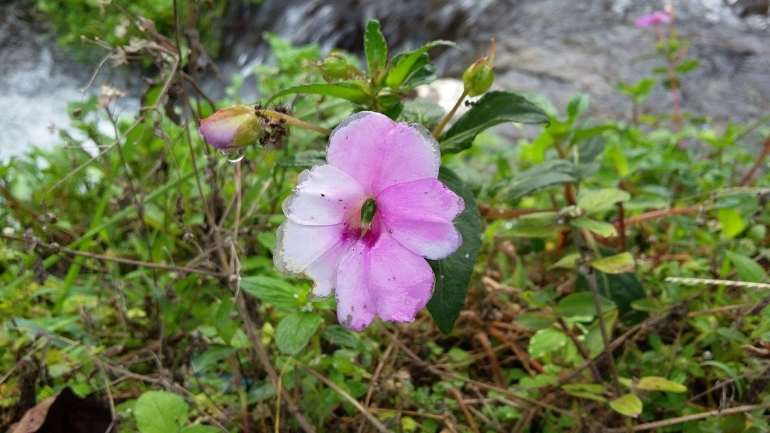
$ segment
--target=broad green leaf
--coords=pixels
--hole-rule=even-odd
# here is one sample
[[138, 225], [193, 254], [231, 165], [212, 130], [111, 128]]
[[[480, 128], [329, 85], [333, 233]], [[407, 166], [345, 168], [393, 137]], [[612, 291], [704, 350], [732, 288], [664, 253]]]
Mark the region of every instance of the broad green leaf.
[[379, 20], [369, 20], [367, 24], [364, 39], [364, 50], [370, 75], [375, 76], [380, 70], [384, 70], [387, 64], [388, 50], [387, 43], [381, 31]]
[[746, 282], [762, 282], [767, 275], [763, 267], [751, 258], [740, 254], [729, 251], [725, 251], [726, 255], [735, 268], [740, 280]]
[[462, 235], [462, 243], [457, 251], [445, 259], [436, 261], [432, 260], [428, 261], [435, 274], [436, 281], [433, 295], [427, 306], [434, 320], [443, 334], [449, 334], [464, 305], [469, 283], [480, 245], [481, 219], [473, 194], [462, 181], [452, 171], [445, 167], [441, 167], [438, 178], [451, 190], [457, 194], [464, 200], [465, 209], [454, 221], [455, 226]]
[[148, 391], [140, 396], [135, 405], [134, 414], [139, 432], [144, 433], [167, 433], [179, 431], [186, 422], [189, 410], [189, 405], [185, 402], [183, 398], [176, 394], [164, 391]]
[[570, 220], [570, 225], [574, 227], [583, 228], [603, 237], [611, 237], [617, 235], [617, 231], [613, 225], [609, 223], [585, 217], [581, 217]]
[[599, 212], [612, 209], [616, 203], [630, 201], [630, 195], [626, 192], [616, 188], [607, 188], [605, 189], [594, 190], [580, 196], [577, 205], [589, 213]]
[[627, 394], [609, 402], [610, 407], [617, 412], [623, 415], [631, 417], [636, 417], [641, 414], [643, 406], [641, 400], [635, 395], [631, 394]]
[[548, 268], [549, 270], [557, 268], [570, 269], [576, 269], [578, 261], [580, 258], [580, 253], [573, 253], [565, 256], [555, 263]]
[[745, 224], [738, 211], [732, 208], [717, 209], [717, 216], [721, 224], [723, 234], [728, 238], [733, 238], [737, 235], [742, 232], [745, 227]]
[[[591, 357], [593, 357], [605, 349], [598, 318], [590, 324], [583, 340], [583, 344]], [[605, 329], [608, 335], [612, 335], [614, 329], [617, 324], [617, 320], [619, 315], [618, 310], [613, 309], [609, 312], [604, 314]]]
[[606, 398], [600, 395], [588, 392], [564, 390], [569, 394], [575, 397], [588, 399], [604, 403], [608, 401]]
[[[634, 272], [623, 273], [619, 274], [610, 274], [597, 271], [595, 277], [598, 288], [601, 295], [613, 301], [617, 306], [622, 320], [626, 323], [640, 323], [646, 316], [644, 313], [633, 309], [630, 304], [635, 301], [646, 297], [644, 288], [639, 281]], [[575, 292], [590, 292], [591, 289], [584, 275], [579, 274], [575, 284]], [[610, 248], [600, 246], [600, 251], [604, 258], [618, 254]]]
[[[555, 309], [555, 313], [562, 318], [567, 318], [581, 316], [596, 316], [596, 309], [592, 293], [586, 292], [572, 293], [560, 300]], [[604, 314], [616, 308], [615, 304], [610, 300], [600, 296], [600, 304]]]
[[364, 104], [370, 101], [370, 96], [361, 84], [352, 82], [340, 82], [338, 83], [326, 83], [302, 85], [286, 89], [272, 96], [267, 102], [268, 106], [272, 101], [285, 96], [296, 94], [311, 94], [338, 98], [350, 101], [359, 104]]
[[220, 362], [234, 353], [237, 349], [231, 346], [211, 345], [206, 348], [202, 353], [193, 356], [192, 363], [193, 371], [197, 374], [203, 373], [207, 368]]
[[292, 309], [297, 306], [298, 298], [302, 292], [301, 289], [289, 283], [282, 279], [258, 275], [259, 276], [243, 277], [240, 283], [242, 289], [253, 296], [268, 304], [287, 309]]
[[659, 301], [655, 299], [649, 298], [644, 298], [636, 300], [631, 303], [631, 307], [636, 310], [640, 311], [657, 313], [665, 310], [665, 306]]
[[552, 236], [558, 233], [561, 227], [557, 222], [558, 216], [557, 212], [546, 212], [526, 216], [513, 221], [511, 226], [505, 229], [507, 233], [513, 236], [529, 238], [544, 238]]
[[649, 391], [661, 391], [679, 393], [683, 393], [687, 391], [687, 387], [683, 385], [658, 376], [649, 376], [647, 377], [642, 377], [639, 381], [636, 386], [637, 389]]
[[500, 196], [504, 199], [512, 201], [551, 186], [567, 183], [572, 183], [577, 182], [576, 167], [570, 161], [560, 160], [550, 160], [538, 165], [532, 167], [516, 175], [511, 184], [507, 186], [500, 192]]
[[519, 325], [527, 329], [534, 330], [538, 330], [546, 328], [552, 325], [556, 319], [553, 315], [545, 312], [533, 312], [531, 313], [521, 313], [517, 316], [516, 321]]
[[611, 256], [592, 261], [589, 264], [598, 270], [608, 274], [618, 274], [632, 272], [634, 269], [635, 264], [633, 256], [629, 252], [625, 252]]
[[562, 331], [552, 328], [546, 328], [538, 331], [530, 338], [528, 349], [528, 353], [534, 358], [540, 359], [549, 354], [566, 346], [569, 341], [569, 337]]
[[413, 51], [399, 54], [393, 60], [393, 65], [387, 76], [386, 81], [387, 86], [396, 91], [407, 79], [410, 74], [413, 73], [413, 68], [416, 64], [422, 55], [432, 48], [439, 46], [448, 46], [457, 47], [457, 45], [451, 41], [437, 40], [424, 45], [418, 49]]
[[462, 151], [471, 147], [476, 136], [481, 132], [496, 125], [506, 122], [529, 123], [549, 123], [549, 118], [542, 110], [521, 96], [508, 92], [494, 91], [487, 93], [469, 110], [461, 117], [445, 132], [439, 138], [442, 154], [455, 153]]
[[[279, 322], [275, 332], [275, 341], [278, 348], [283, 352], [289, 355], [297, 355], [305, 346], [323, 321], [323, 317], [316, 313], [296, 312], [285, 317]], [[340, 318], [341, 322], [346, 319]]]
[[605, 148], [605, 138], [601, 135], [597, 135], [581, 142], [576, 146], [578, 150], [578, 165], [585, 165], [593, 162], [598, 156], [602, 154]]

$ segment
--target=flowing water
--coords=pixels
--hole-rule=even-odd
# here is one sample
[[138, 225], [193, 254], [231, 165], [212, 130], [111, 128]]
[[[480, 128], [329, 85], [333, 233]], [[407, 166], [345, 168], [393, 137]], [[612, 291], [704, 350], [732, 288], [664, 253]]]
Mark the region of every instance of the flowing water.
[[[516, 91], [542, 93], [562, 108], [573, 92], [584, 91], [592, 97], [591, 114], [600, 118], [628, 118], [629, 103], [612, 89], [620, 81], [637, 81], [660, 63], [643, 57], [652, 51], [655, 38], [654, 30], [634, 28], [634, 19], [662, 7], [662, 0], [334, 0], [264, 0], [260, 5], [245, 1], [228, 12], [223, 52], [217, 62], [225, 78], [234, 73], [249, 75], [254, 65], [265, 61], [269, 53], [262, 36], [265, 31], [276, 33], [296, 43], [318, 42], [325, 51], [335, 47], [361, 53], [364, 24], [369, 18], [379, 18], [392, 50], [412, 48], [432, 39], [456, 40], [462, 49], [434, 53], [442, 73], [456, 76], [488, 47], [489, 37], [498, 40], [497, 73], [499, 86]], [[718, 123], [753, 120], [770, 110], [770, 21], [767, 16], [768, 0], [672, 0], [681, 34], [693, 44], [687, 55], [699, 60], [702, 66], [683, 80], [682, 99], [686, 111], [711, 118]], [[63, 128], [68, 124], [67, 101], [80, 100], [98, 90], [98, 84], [106, 82], [135, 96], [124, 99], [118, 110], [135, 111], [139, 84], [127, 74], [102, 71], [86, 95], [80, 91], [89, 81], [94, 65], [76, 63], [65, 55], [30, 24], [14, 16], [11, 9], [0, 7], [0, 131], [0, 160], [25, 151], [32, 144], [48, 147], [60, 144], [61, 138], [51, 133], [52, 125]], [[647, 111], [670, 110], [670, 97], [660, 88], [642, 108]], [[214, 94], [222, 89], [221, 83], [206, 83]]]

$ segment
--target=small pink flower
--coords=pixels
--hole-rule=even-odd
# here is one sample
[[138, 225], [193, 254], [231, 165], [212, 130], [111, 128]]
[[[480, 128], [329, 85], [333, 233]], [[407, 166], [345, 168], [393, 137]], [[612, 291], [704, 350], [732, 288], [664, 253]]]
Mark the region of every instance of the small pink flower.
[[201, 125], [199, 131], [209, 144], [220, 150], [231, 150], [247, 146], [253, 144], [261, 135], [262, 131], [254, 109], [243, 105], [235, 105], [218, 111], [211, 116], [201, 121]]
[[665, 11], [657, 11], [649, 15], [643, 16], [639, 18], [635, 21], [635, 26], [640, 27], [647, 27], [658, 26], [664, 24], [670, 23], [672, 19], [671, 15]]
[[440, 162], [439, 145], [423, 126], [394, 122], [382, 114], [362, 111], [346, 119], [332, 133], [327, 150], [327, 163], [300, 174], [297, 188], [282, 206], [287, 218], [278, 230], [274, 261], [279, 271], [291, 275], [302, 275], [314, 280], [313, 296], [327, 297], [335, 291], [338, 317], [343, 326], [353, 330], [363, 330], [378, 316], [384, 321], [411, 322], [432, 296], [435, 277], [426, 259], [445, 259], [459, 248], [463, 238], [451, 221], [464, 210], [463, 200], [437, 179]]

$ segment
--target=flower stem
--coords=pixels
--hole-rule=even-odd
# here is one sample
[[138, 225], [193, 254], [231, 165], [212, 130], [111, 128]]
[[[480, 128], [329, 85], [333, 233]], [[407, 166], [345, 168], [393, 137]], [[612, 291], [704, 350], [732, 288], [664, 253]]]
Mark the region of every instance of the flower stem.
[[290, 124], [297, 126], [301, 128], [311, 130], [327, 136], [331, 135], [331, 130], [300, 120], [292, 116], [272, 110], [264, 109], [258, 109], [257, 114], [261, 116], [283, 120]]
[[433, 134], [436, 139], [440, 135], [444, 128], [447, 124], [453, 117], [461, 104], [467, 95], [467, 90], [464, 90], [462, 94], [458, 99], [454, 106], [446, 116], [442, 120], [438, 126], [434, 129]]

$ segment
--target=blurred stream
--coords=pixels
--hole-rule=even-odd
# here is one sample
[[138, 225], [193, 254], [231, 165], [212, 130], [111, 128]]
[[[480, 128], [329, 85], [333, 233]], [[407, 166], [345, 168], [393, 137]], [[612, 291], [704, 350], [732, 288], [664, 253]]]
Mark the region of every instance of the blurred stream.
[[[646, 76], [660, 61], [642, 59], [654, 48], [654, 30], [634, 28], [633, 20], [664, 6], [660, 0], [390, 0], [386, 2], [370, 0], [265, 0], [260, 4], [244, 1], [229, 8], [223, 51], [217, 62], [225, 78], [237, 73], [249, 76], [254, 65], [265, 61], [269, 52], [261, 34], [269, 30], [297, 43], [318, 42], [325, 52], [335, 47], [361, 53], [364, 24], [370, 18], [379, 18], [392, 50], [414, 48], [431, 39], [457, 40], [462, 50], [444, 50], [434, 59], [443, 73], [456, 77], [488, 47], [489, 37], [498, 39], [497, 85], [514, 91], [543, 93], [561, 108], [576, 91], [588, 92], [592, 99], [590, 114], [600, 118], [627, 118], [630, 108], [628, 101], [611, 89], [620, 81], [636, 81]], [[683, 80], [682, 95], [684, 110], [711, 118], [718, 123], [752, 120], [770, 110], [770, 20], [767, 14], [769, 0], [672, 0], [680, 32], [693, 43], [688, 56], [700, 59], [701, 67]], [[17, 17], [11, 5], [0, 6], [0, 105], [3, 111], [0, 121], [0, 160], [23, 153], [32, 144], [50, 148], [62, 140], [50, 131], [52, 124], [62, 128], [69, 124], [66, 103], [88, 97], [79, 91], [88, 83], [96, 64], [81, 64], [67, 57], [50, 37], [45, 37], [29, 23]], [[103, 82], [129, 93], [117, 110], [130, 114], [137, 109], [141, 82], [125, 70], [114, 71], [104, 67], [87, 93], [95, 93]], [[659, 88], [643, 106], [643, 111], [670, 110], [670, 97]], [[213, 94], [221, 93], [224, 83], [206, 82], [206, 87]]]

